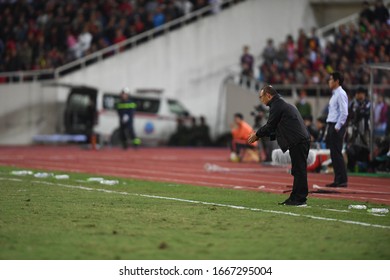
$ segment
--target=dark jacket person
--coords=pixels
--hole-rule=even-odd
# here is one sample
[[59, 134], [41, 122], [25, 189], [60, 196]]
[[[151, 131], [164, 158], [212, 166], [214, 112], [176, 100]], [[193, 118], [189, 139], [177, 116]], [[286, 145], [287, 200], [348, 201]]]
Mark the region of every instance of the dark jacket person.
[[274, 131], [276, 134], [276, 138], [279, 145], [283, 152], [289, 150], [292, 167], [291, 172], [294, 177], [293, 189], [289, 198], [281, 204], [285, 205], [300, 206], [306, 206], [306, 198], [308, 194], [307, 169], [307, 159], [309, 151], [310, 141], [310, 137], [303, 120], [297, 109], [292, 105], [285, 102], [278, 94], [272, 86], [266, 86], [260, 90], [259, 97], [262, 102], [271, 108], [270, 110], [268, 122], [255, 133], [251, 134], [247, 141], [250, 143], [264, 137], [269, 137]]

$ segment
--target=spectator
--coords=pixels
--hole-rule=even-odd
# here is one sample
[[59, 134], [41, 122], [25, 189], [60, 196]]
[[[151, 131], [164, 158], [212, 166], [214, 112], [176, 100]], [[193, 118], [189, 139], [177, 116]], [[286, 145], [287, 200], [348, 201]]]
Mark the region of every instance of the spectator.
[[267, 44], [267, 45], [264, 49], [262, 55], [263, 60], [264, 58], [264, 63], [268, 64], [269, 65], [273, 63], [276, 56], [276, 50], [274, 46], [274, 42], [273, 39], [268, 39]]
[[189, 141], [188, 142], [188, 137], [189, 129], [186, 127], [182, 118], [177, 118], [177, 127], [175, 133], [171, 135], [171, 136], [168, 143], [171, 146], [187, 146]]
[[374, 16], [374, 12], [370, 9], [370, 6], [368, 2], [366, 1], [365, 0], [362, 4], [362, 9], [360, 13], [360, 20], [366, 19], [370, 24], [372, 24], [374, 20], [375, 14]]
[[134, 27], [137, 34], [142, 33], [145, 29], [145, 25], [143, 21], [142, 22], [141, 17], [138, 13], [136, 16], [135, 14], [134, 21]]
[[316, 127], [313, 123], [313, 117], [310, 115], [306, 115], [308, 116], [303, 117], [304, 123], [308, 131], [310, 136], [310, 140], [311, 142], [315, 142], [318, 137], [319, 133]]
[[67, 47], [69, 51], [70, 57], [70, 59], [72, 59], [76, 57], [76, 52], [78, 47], [77, 42], [77, 40], [73, 33], [70, 29], [67, 29], [66, 34]]
[[320, 47], [320, 41], [317, 35], [316, 34], [316, 29], [317, 28], [313, 27], [311, 29], [311, 34], [309, 38], [308, 37], [307, 46], [311, 49], [318, 50]]
[[179, 0], [174, 2], [176, 3], [175, 4], [184, 16], [188, 16], [188, 14], [192, 11], [194, 6], [193, 5], [190, 0]]
[[287, 59], [291, 62], [293, 62], [295, 57], [295, 44], [292, 36], [290, 35], [288, 35], [286, 41]]
[[254, 60], [253, 56], [249, 52], [249, 46], [244, 46], [243, 49], [243, 53], [240, 59], [241, 67], [241, 75], [240, 84], [242, 84], [246, 82], [247, 86], [250, 87], [251, 80], [253, 77], [253, 68]]
[[191, 117], [191, 126], [190, 126], [188, 135], [189, 139], [189, 145], [192, 146], [198, 146], [199, 131], [196, 119], [195, 117]]
[[210, 131], [209, 127], [206, 122], [206, 120], [204, 116], [201, 116], [200, 119], [200, 124], [198, 128], [199, 130], [199, 142], [201, 146], [210, 146], [211, 144]]
[[242, 69], [240, 79], [240, 85], [245, 84], [249, 89], [251, 85], [251, 79], [253, 79], [253, 72], [250, 67], [249, 67], [247, 63], [243, 63], [242, 65]]
[[89, 32], [88, 27], [87, 25], [84, 25], [83, 30], [79, 36], [78, 37], [78, 41], [75, 50], [75, 54], [77, 58], [79, 58], [84, 55], [84, 54], [91, 46], [92, 36]]
[[162, 5], [158, 6], [155, 13], [153, 17], [153, 21], [154, 27], [157, 27], [163, 25], [165, 22], [165, 14], [164, 16]]
[[197, 10], [201, 9], [207, 6], [208, 2], [207, 4], [207, 0], [195, 0], [193, 1], [194, 3], [194, 11]]
[[297, 53], [299, 57], [302, 57], [304, 55], [306, 48], [308, 39], [307, 38], [305, 33], [303, 29], [300, 29], [299, 32], [297, 43]]
[[374, 134], [377, 136], [384, 136], [386, 131], [387, 125], [387, 119], [388, 107], [387, 103], [386, 103], [383, 95], [379, 94], [378, 96], [377, 94], [377, 101], [374, 108]]
[[377, 20], [381, 23], [387, 23], [388, 19], [389, 19], [389, 12], [385, 6], [384, 5], [382, 0], [376, 0], [375, 4], [374, 17]]
[[172, 20], [176, 19], [182, 15], [182, 14], [178, 8], [174, 5], [174, 0], [173, 2], [172, 0], [167, 2], [167, 5], [165, 9], [166, 20], [167, 22]]
[[217, 14], [221, 11], [222, 1], [223, 0], [208, 0], [209, 4], [212, 6], [212, 10], [213, 14]]
[[[123, 32], [121, 28], [117, 28], [115, 32], [116, 33], [113, 43], [116, 44], [122, 42], [126, 40], [126, 38], [123, 34]], [[123, 51], [124, 49], [124, 47], [122, 47], [121, 46], [120, 51]]]
[[307, 94], [306, 90], [302, 89], [299, 94], [299, 101], [295, 104], [303, 119], [304, 118], [310, 116], [312, 116], [312, 112], [311, 105], [307, 100]]
[[326, 147], [325, 141], [326, 137], [326, 117], [322, 116], [316, 119], [316, 130], [318, 131], [317, 138], [314, 140], [318, 147], [322, 149], [325, 149]]
[[245, 63], [249, 69], [253, 72], [254, 56], [249, 53], [249, 46], [244, 46], [243, 49], [243, 53], [240, 59], [241, 65], [242, 67]]

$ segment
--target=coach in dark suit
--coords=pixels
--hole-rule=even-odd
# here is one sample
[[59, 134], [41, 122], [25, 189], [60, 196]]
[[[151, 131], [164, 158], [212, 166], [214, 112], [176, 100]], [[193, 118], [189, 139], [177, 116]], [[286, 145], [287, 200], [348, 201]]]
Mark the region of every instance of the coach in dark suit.
[[276, 138], [279, 145], [283, 152], [289, 150], [292, 167], [291, 172], [294, 177], [293, 188], [289, 198], [280, 204], [294, 206], [306, 206], [306, 200], [308, 193], [307, 168], [307, 160], [310, 144], [310, 137], [303, 120], [297, 109], [292, 105], [287, 103], [283, 100], [272, 86], [266, 86], [259, 91], [259, 98], [261, 102], [270, 107], [270, 110], [268, 122], [255, 133], [251, 134], [248, 139], [248, 143], [252, 143], [263, 137], [269, 137], [272, 133], [276, 133]]

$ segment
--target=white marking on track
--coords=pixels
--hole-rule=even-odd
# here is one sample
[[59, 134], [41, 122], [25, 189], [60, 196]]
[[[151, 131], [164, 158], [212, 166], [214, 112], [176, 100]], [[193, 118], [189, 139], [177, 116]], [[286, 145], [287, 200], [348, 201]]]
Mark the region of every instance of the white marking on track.
[[[372, 227], [386, 229], [390, 229], [390, 226], [376, 224], [372, 224], [363, 222], [348, 220], [344, 220], [313, 215], [301, 214], [290, 212], [249, 207], [209, 202], [171, 197], [135, 193], [123, 192], [105, 189], [99, 188], [99, 189], [88, 187], [65, 184], [47, 182], [43, 181], [34, 180], [30, 182], [32, 182], [54, 186], [58, 186], [72, 189], [76, 189], [90, 191], [94, 191], [106, 193], [134, 196], [157, 199], [168, 200], [173, 201], [184, 202], [193, 204], [210, 205], [217, 206], [234, 209], [243, 210], [247, 210], [259, 212], [268, 213], [291, 216], [298, 217], [309, 218], [322, 221], [329, 221], [363, 226], [368, 227]], [[15, 180], [10, 178], [0, 178], [0, 179], [5, 180]]]

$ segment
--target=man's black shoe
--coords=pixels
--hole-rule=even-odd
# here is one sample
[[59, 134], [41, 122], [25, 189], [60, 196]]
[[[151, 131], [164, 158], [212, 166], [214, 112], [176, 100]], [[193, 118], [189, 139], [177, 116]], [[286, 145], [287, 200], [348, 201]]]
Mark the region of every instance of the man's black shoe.
[[332, 182], [334, 183], [326, 184], [326, 187], [337, 188], [345, 188], [349, 185], [348, 184], [347, 182], [343, 183], [338, 183]]
[[305, 202], [300, 202], [295, 200], [287, 199], [287, 200], [281, 203], [278, 204], [281, 205], [292, 206], [301, 207], [306, 207], [307, 205], [307, 203]]
[[292, 200], [289, 198], [287, 199], [283, 202], [277, 203], [280, 205], [284, 205]]

